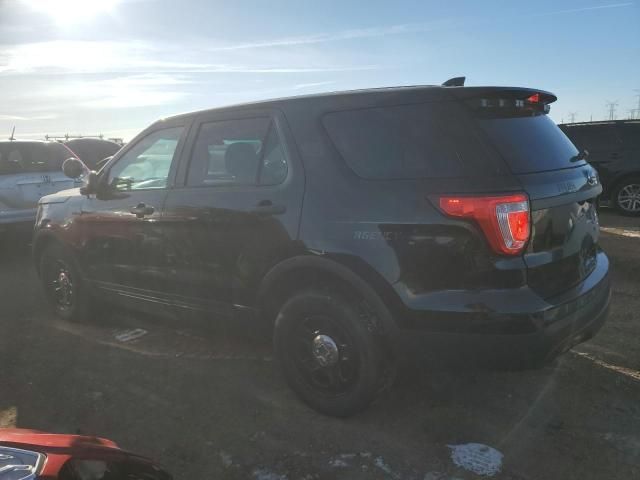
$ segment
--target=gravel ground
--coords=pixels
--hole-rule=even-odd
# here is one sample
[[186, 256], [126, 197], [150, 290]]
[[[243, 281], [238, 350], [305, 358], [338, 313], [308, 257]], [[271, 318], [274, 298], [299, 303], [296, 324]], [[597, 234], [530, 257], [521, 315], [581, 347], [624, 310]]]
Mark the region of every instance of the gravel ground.
[[308, 409], [288, 390], [273, 361], [268, 343], [248, 339], [220, 326], [214, 328], [144, 317], [134, 314], [113, 314], [105, 324], [77, 326], [54, 319], [44, 303], [26, 246], [6, 243], [0, 255], [0, 426], [16, 426], [65, 433], [81, 432], [111, 438], [125, 448], [156, 459], [178, 478], [205, 478], [275, 480], [316, 479], [407, 479], [428, 480], [484, 478], [472, 470], [501, 479], [640, 479], [640, 251], [640, 219], [625, 218], [602, 209], [602, 245], [611, 257], [614, 294], [610, 319], [596, 338], [570, 351], [552, 365], [541, 370], [520, 372], [430, 372], [423, 370], [402, 373], [397, 384], [365, 412], [347, 420], [328, 419]]

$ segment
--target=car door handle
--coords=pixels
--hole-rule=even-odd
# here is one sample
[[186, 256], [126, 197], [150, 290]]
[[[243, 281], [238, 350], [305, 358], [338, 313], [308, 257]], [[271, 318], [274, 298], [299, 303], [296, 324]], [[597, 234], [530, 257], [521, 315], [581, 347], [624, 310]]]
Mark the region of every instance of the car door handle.
[[258, 214], [265, 215], [271, 215], [282, 214], [286, 212], [286, 205], [279, 205], [275, 204], [270, 200], [263, 200], [254, 207], [253, 212]]
[[148, 215], [152, 215], [153, 214], [155, 210], [153, 206], [149, 206], [144, 203], [139, 203], [138, 205], [130, 208], [130, 213], [135, 214], [137, 218], [142, 218]]

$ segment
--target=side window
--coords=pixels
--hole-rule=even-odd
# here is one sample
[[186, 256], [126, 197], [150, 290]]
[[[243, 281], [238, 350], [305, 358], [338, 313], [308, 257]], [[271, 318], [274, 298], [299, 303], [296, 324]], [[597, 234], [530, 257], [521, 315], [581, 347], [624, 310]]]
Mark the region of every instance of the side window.
[[8, 150], [5, 163], [8, 173], [23, 173], [29, 171], [28, 166], [28, 160], [26, 156], [21, 149], [16, 146], [12, 146]]
[[287, 164], [277, 130], [270, 118], [241, 119], [206, 123], [201, 125], [194, 144], [187, 180], [187, 186], [238, 185], [274, 185], [282, 182], [286, 176]]
[[62, 165], [66, 159], [74, 156], [74, 154], [68, 150], [65, 146], [59, 143], [51, 143], [47, 145], [46, 167], [48, 171], [61, 171]]
[[618, 131], [620, 136], [622, 140], [623, 146], [627, 149], [636, 149], [640, 148], [640, 124], [636, 123], [630, 124], [624, 124], [619, 127]]
[[582, 145], [578, 146], [594, 152], [613, 150], [620, 147], [620, 140], [614, 127], [610, 125], [593, 125], [586, 128], [582, 131]]
[[138, 190], [166, 188], [171, 165], [173, 161], [176, 148], [183, 131], [183, 127], [175, 127], [156, 131], [146, 136], [135, 145], [122, 157], [114, 164], [109, 173], [109, 183], [117, 190]]

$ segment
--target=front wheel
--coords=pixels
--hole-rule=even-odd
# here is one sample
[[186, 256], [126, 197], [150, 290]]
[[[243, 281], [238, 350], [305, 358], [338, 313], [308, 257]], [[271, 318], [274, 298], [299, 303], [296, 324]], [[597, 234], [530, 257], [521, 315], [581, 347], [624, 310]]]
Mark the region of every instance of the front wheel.
[[94, 311], [91, 297], [80, 275], [74, 258], [64, 247], [58, 244], [51, 244], [46, 247], [40, 258], [40, 277], [46, 298], [52, 306], [58, 316], [66, 320], [78, 322], [87, 321]]
[[616, 186], [612, 193], [612, 199], [617, 209], [622, 213], [626, 215], [636, 216], [640, 216], [640, 177], [637, 176], [624, 179]]
[[384, 368], [380, 345], [381, 340], [356, 304], [333, 294], [313, 290], [296, 294], [283, 305], [276, 321], [274, 337], [275, 352], [288, 384], [303, 401], [319, 412], [329, 415], [343, 417], [351, 415], [366, 408], [374, 399], [384, 381]]

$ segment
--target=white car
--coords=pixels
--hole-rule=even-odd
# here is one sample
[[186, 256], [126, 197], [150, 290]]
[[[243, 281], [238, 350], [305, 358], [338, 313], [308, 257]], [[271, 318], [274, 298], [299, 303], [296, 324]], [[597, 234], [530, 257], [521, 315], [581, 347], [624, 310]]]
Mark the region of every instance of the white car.
[[43, 196], [76, 186], [76, 182], [65, 176], [61, 169], [62, 164], [65, 159], [76, 156], [73, 152], [62, 144], [56, 142], [36, 141], [14, 141], [0, 141], [0, 232], [17, 227], [31, 227], [35, 220], [38, 201]]

